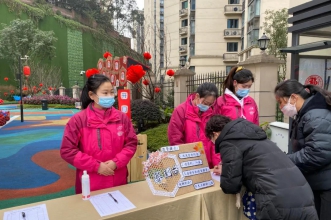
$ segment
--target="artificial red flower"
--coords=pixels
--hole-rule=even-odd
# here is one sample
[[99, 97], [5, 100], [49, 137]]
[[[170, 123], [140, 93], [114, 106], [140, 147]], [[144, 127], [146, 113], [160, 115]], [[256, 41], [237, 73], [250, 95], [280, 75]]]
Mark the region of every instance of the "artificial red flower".
[[149, 52], [145, 52], [144, 54], [143, 52], [144, 59], [149, 60], [151, 59], [151, 54]]
[[174, 76], [175, 73], [174, 70], [170, 69], [168, 70], [167, 70], [166, 74], [170, 77]]
[[38, 85], [41, 87], [44, 85], [41, 83]]
[[155, 87], [154, 91], [157, 93], [161, 92], [161, 88], [157, 87]]
[[88, 69], [86, 72], [86, 76], [87, 78], [91, 77], [91, 76], [99, 73], [99, 70], [95, 68], [91, 68], [93, 69]]
[[111, 58], [112, 54], [111, 53], [107, 51], [107, 53], [106, 51], [103, 56], [106, 60], [110, 55]]
[[144, 81], [143, 79], [143, 83], [145, 86], [149, 85], [149, 80], [145, 79]]
[[130, 66], [127, 70], [127, 80], [134, 84], [135, 83], [136, 83], [145, 75], [145, 71], [144, 71], [142, 66], [140, 65], [134, 65]]
[[10, 78], [6, 77], [5, 76], [4, 81], [8, 81], [9, 79]]

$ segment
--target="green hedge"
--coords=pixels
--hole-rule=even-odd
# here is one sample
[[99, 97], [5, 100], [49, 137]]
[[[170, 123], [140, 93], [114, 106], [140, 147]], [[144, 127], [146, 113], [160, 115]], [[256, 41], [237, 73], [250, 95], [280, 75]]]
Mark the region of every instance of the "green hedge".
[[147, 131], [140, 133], [142, 134], [146, 134], [147, 136], [147, 147], [149, 151], [153, 152], [158, 150], [162, 147], [167, 146], [169, 146], [168, 137], [167, 132], [168, 124], [162, 124], [154, 128], [146, 130]]

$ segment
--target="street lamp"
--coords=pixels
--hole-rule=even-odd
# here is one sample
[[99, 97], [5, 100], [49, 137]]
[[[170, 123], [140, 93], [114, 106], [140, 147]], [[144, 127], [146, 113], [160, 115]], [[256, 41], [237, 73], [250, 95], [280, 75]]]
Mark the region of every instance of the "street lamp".
[[258, 43], [259, 47], [263, 53], [267, 48], [270, 40], [265, 34], [264, 32], [260, 39], [258, 39]]
[[[22, 74], [23, 76], [22, 69], [23, 69], [22, 66], [21, 61], [23, 60], [27, 61], [29, 57], [26, 55], [23, 57], [20, 56], [18, 57], [19, 61], [19, 71], [17, 75], [16, 73], [16, 77], [20, 82], [19, 88], [20, 90], [20, 108], [21, 122], [24, 122], [23, 111], [23, 99], [22, 82]], [[25, 66], [24, 73], [25, 76], [29, 76], [30, 74], [30, 68], [27, 66]]]
[[182, 69], [185, 65], [186, 59], [183, 57], [181, 57], [180, 60], [180, 65]]

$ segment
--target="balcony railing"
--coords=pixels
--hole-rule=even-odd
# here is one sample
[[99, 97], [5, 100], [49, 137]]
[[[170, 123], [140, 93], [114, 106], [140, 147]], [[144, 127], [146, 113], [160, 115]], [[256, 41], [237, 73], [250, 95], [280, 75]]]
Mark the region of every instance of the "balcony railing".
[[179, 10], [179, 13], [180, 17], [185, 16], [189, 15], [188, 14], [188, 9], [183, 9]]
[[223, 56], [223, 61], [226, 62], [238, 62], [238, 54], [236, 53], [224, 53]]
[[160, 2], [160, 7], [163, 7], [164, 6], [164, 2]]
[[240, 5], [226, 5], [224, 8], [224, 14], [241, 14], [242, 12], [242, 6]]
[[241, 32], [243, 32], [239, 29], [225, 29], [224, 32], [224, 38], [240, 38], [241, 36]]
[[186, 27], [181, 27], [179, 30], [179, 34], [182, 35], [183, 35], [187, 34], [188, 30], [188, 28]]
[[179, 52], [182, 53], [186, 53], [187, 51], [187, 45], [182, 45], [180, 46], [179, 47]]

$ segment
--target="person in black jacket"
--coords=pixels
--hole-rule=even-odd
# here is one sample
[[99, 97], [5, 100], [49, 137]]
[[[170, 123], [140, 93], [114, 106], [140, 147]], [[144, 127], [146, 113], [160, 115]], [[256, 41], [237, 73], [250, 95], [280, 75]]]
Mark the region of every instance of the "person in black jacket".
[[220, 115], [214, 115], [208, 122], [205, 129], [206, 136], [215, 143], [216, 152], [220, 152], [222, 159], [221, 187], [224, 193], [231, 194], [235, 194], [240, 193], [242, 185], [246, 186], [247, 190], [255, 195], [256, 209], [256, 218], [259, 220], [318, 220], [317, 213], [314, 206], [314, 198], [312, 190], [304, 177], [300, 171], [282, 151], [278, 148], [276, 144], [267, 139], [266, 133], [258, 126], [244, 119], [239, 119], [232, 121], [227, 117]]
[[288, 155], [292, 162], [299, 168], [306, 178], [314, 193], [316, 209], [321, 220], [331, 220], [331, 110], [331, 93], [318, 87], [311, 85], [303, 85], [295, 80], [287, 80], [277, 85], [275, 89], [275, 95], [280, 107], [281, 111], [286, 115], [293, 118], [292, 126], [290, 135], [291, 141], [292, 153]]

